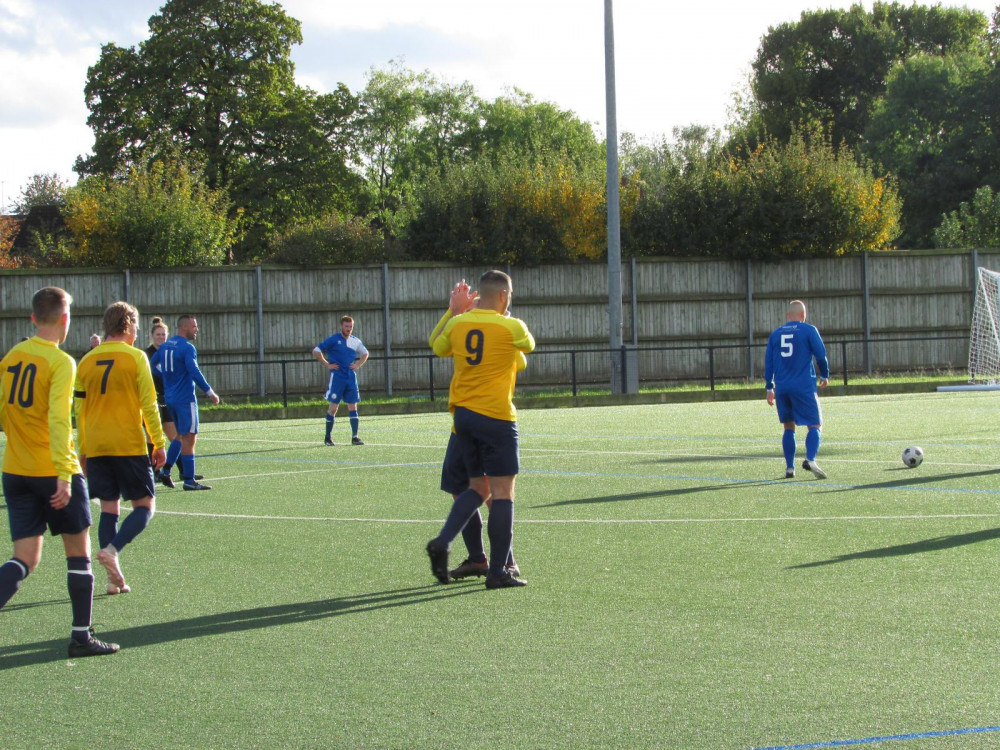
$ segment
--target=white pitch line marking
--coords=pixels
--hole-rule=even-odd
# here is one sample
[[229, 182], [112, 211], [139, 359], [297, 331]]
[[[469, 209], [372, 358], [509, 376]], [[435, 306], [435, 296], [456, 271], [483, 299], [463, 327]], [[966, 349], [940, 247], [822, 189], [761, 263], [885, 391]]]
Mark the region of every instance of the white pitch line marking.
[[[868, 516], [810, 517], [793, 517], [666, 519], [517, 519], [518, 524], [621, 525], [628, 524], [694, 524], [804, 522], [861, 521], [989, 519], [1000, 518], [1000, 513], [983, 514], [888, 515]], [[346, 517], [308, 517], [175, 511], [158, 510], [156, 514], [203, 518], [243, 520], [286, 521], [306, 521], [344, 523], [400, 524], [441, 524], [441, 519], [393, 519]]]

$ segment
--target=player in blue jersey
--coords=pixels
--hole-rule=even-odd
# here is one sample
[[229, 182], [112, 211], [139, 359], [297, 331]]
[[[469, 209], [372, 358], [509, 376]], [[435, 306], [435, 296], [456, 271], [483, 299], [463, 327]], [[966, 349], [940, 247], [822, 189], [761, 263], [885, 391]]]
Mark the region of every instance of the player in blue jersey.
[[329, 372], [329, 381], [325, 396], [330, 405], [326, 416], [325, 445], [333, 446], [332, 431], [341, 401], [347, 404], [352, 434], [352, 445], [364, 445], [359, 436], [359, 420], [357, 407], [360, 399], [357, 377], [357, 372], [365, 363], [369, 356], [368, 350], [357, 336], [353, 335], [354, 321], [352, 317], [345, 315], [340, 320], [340, 332], [329, 337], [315, 347], [311, 353]]
[[196, 479], [195, 466], [195, 446], [199, 425], [198, 408], [195, 387], [200, 388], [214, 404], [219, 404], [219, 398], [206, 380], [197, 363], [197, 350], [191, 342], [197, 337], [198, 325], [196, 318], [191, 315], [182, 315], [178, 320], [177, 333], [162, 344], [151, 360], [152, 369], [163, 379], [166, 406], [170, 411], [179, 438], [172, 441], [167, 452], [167, 460], [157, 477], [165, 486], [174, 487], [170, 475], [170, 469], [179, 457], [184, 490], [210, 490], [210, 486], [201, 483]]
[[817, 366], [819, 371], [819, 386], [826, 387], [830, 373], [825, 345], [816, 327], [806, 322], [806, 306], [801, 300], [794, 300], [789, 303], [786, 323], [772, 332], [768, 341], [765, 358], [765, 379], [768, 405], [776, 405], [779, 420], [784, 426], [782, 444], [786, 465], [786, 478], [793, 478], [796, 449], [795, 429], [797, 425], [807, 425], [806, 459], [801, 466], [822, 480], [828, 475], [815, 463], [819, 447], [822, 416], [817, 394]]

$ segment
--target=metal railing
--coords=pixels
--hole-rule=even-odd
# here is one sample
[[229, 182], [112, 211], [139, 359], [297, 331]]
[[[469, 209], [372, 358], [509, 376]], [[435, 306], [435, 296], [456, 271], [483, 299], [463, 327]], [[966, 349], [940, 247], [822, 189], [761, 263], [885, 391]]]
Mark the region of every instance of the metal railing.
[[[631, 373], [631, 368], [639, 368], [638, 354], [654, 353], [704, 352], [707, 359], [706, 372], [700, 377], [685, 376], [683, 380], [688, 383], [706, 379], [710, 391], [715, 391], [720, 378], [716, 370], [716, 352], [738, 350], [745, 351], [748, 363], [754, 360], [755, 350], [766, 350], [766, 343], [752, 344], [700, 344], [664, 346], [645, 346], [625, 345], [618, 349], [606, 347], [537, 350], [531, 354], [532, 358], [560, 356], [569, 358], [568, 369], [562, 378], [534, 384], [539, 387], [569, 387], [573, 396], [578, 395], [580, 388], [579, 357], [585, 355], [605, 355], [608, 359], [607, 378], [602, 380], [590, 379], [589, 384], [610, 383], [610, 361], [612, 356], [619, 356], [623, 382], [628, 383], [631, 376], [639, 383], [641, 371]], [[942, 336], [938, 337], [923, 337], [866, 339], [845, 339], [825, 342], [829, 354], [836, 350], [840, 354], [839, 374], [844, 386], [848, 386], [851, 369], [848, 353], [850, 346], [878, 346], [883, 344], [958, 341], [967, 341], [967, 336]], [[288, 367], [292, 365], [315, 365], [315, 359], [309, 358], [264, 359], [200, 362], [202, 370], [226, 367], [249, 367], [280, 366], [281, 398], [287, 409], [289, 396]], [[383, 356], [372, 355], [368, 361], [389, 361], [424, 360], [427, 364], [426, 386], [429, 400], [434, 402], [441, 387], [435, 385], [435, 363], [438, 359], [433, 353]], [[662, 382], [663, 378], [647, 379]], [[862, 371], [860, 365], [853, 372]], [[390, 390], [386, 388], [386, 394], [392, 396]], [[728, 376], [731, 380], [739, 376]]]

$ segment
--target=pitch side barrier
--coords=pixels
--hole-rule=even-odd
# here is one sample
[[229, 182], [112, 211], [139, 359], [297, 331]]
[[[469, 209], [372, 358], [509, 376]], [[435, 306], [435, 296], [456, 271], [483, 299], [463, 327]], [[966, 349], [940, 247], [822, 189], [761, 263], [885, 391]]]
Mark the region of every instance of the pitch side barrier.
[[[562, 357], [567, 361], [562, 378], [536, 384], [546, 388], [568, 387], [573, 396], [577, 396], [582, 383], [579, 377], [578, 358], [604, 355], [608, 363], [606, 379], [595, 381], [592, 375], [584, 385], [606, 384], [611, 382], [611, 357], [619, 358], [623, 382], [637, 384], [641, 380], [649, 382], [663, 382], [662, 372], [645, 374], [641, 370], [639, 354], [690, 352], [704, 352], [704, 369], [701, 376], [686, 376], [685, 382], [706, 381], [710, 390], [715, 391], [719, 378], [716, 368], [716, 353], [732, 350], [742, 350], [753, 363], [759, 379], [763, 372], [763, 358], [766, 343], [724, 345], [700, 344], [657, 346], [624, 345], [620, 348], [596, 347], [535, 350], [530, 358]], [[951, 341], [968, 339], [964, 336], [895, 338], [835, 340], [826, 341], [828, 354], [839, 353], [836, 373], [831, 365], [831, 380], [840, 379], [845, 387], [849, 384], [851, 365], [849, 358], [849, 346]], [[289, 393], [301, 394], [305, 391], [300, 385], [292, 391], [289, 387], [288, 367], [293, 366], [316, 365], [313, 358], [289, 359], [250, 359], [199, 362], [203, 370], [238, 367], [259, 369], [263, 366], [280, 367], [280, 394], [283, 404], [287, 409]], [[399, 362], [421, 360], [426, 363], [426, 374], [421, 385], [407, 384], [406, 393], [426, 389], [428, 400], [435, 401], [442, 393], [447, 394], [447, 386], [440, 383], [443, 361], [431, 353], [406, 355], [370, 356], [368, 361]], [[939, 391], [956, 390], [1000, 390], [998, 384], [940, 386]], [[390, 379], [380, 387], [367, 383], [364, 387], [367, 392], [377, 391], [392, 397], [392, 383]], [[326, 382], [318, 376], [310, 381], [311, 388], [305, 390], [320, 393]], [[261, 388], [252, 395], [264, 397], [280, 395], [276, 389]], [[865, 372], [864, 364], [859, 362], [853, 373]], [[230, 391], [227, 395], [250, 395]]]

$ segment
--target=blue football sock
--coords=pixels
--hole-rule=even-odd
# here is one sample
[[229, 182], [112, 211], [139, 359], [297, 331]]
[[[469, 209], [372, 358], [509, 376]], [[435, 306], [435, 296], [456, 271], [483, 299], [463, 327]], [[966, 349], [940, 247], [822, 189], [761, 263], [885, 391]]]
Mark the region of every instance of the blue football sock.
[[490, 574], [495, 576], [502, 575], [512, 549], [514, 506], [513, 501], [509, 499], [493, 499], [491, 506], [487, 526], [491, 546], [490, 555]]
[[195, 458], [194, 454], [182, 454], [180, 460], [182, 476], [185, 482], [190, 481], [194, 481], [195, 471]]
[[120, 529], [111, 542], [115, 548], [119, 552], [146, 528], [153, 515], [152, 509], [144, 506], [139, 506], [134, 508], [122, 524]]
[[331, 439], [332, 431], [335, 421], [335, 417], [328, 414], [326, 416], [326, 429], [325, 436], [327, 440]]
[[177, 461], [181, 454], [182, 446], [180, 440], [172, 440], [168, 448], [166, 454], [166, 460], [161, 470], [168, 474]]
[[90, 559], [86, 557], [67, 557], [67, 583], [73, 616], [72, 629], [72, 637], [78, 640], [86, 642], [90, 639], [89, 631], [92, 611], [94, 583]]
[[482, 516], [478, 507], [462, 530], [463, 539], [468, 552], [468, 559], [473, 562], [482, 563], [487, 561], [484, 549], [482, 535], [483, 525]]
[[352, 437], [357, 437], [359, 429], [359, 419], [357, 410], [352, 412], [349, 412], [349, 416], [352, 434]]
[[795, 430], [786, 429], [783, 434], [782, 441], [782, 446], [787, 468], [793, 469], [795, 464], [796, 445]]
[[816, 459], [820, 445], [821, 439], [821, 432], [819, 428], [811, 427], [808, 430], [805, 442], [807, 459], [811, 462]]
[[28, 566], [22, 561], [16, 558], [12, 558], [0, 567], [0, 608], [2, 608], [19, 589], [22, 581], [28, 576], [29, 572]]
[[112, 542], [118, 530], [118, 526], [119, 514], [106, 512], [101, 511], [98, 527], [98, 537], [99, 547], [102, 549]]
[[448, 546], [467, 524], [469, 520], [483, 502], [483, 498], [474, 490], [470, 488], [460, 494], [455, 499], [441, 532], [437, 539]]

